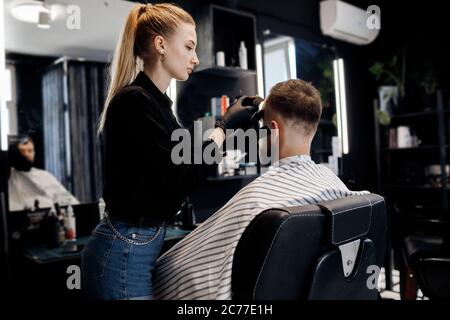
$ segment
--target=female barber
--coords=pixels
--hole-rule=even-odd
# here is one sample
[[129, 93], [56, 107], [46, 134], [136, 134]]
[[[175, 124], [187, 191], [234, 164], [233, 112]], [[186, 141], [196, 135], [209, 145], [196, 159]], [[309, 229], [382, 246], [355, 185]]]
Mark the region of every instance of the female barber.
[[[137, 4], [129, 13], [124, 30], [114, 56], [111, 71], [111, 81], [104, 109], [100, 117], [99, 128], [105, 139], [105, 187], [103, 191], [107, 214], [93, 232], [83, 252], [82, 265], [84, 284], [88, 297], [96, 299], [152, 299], [152, 272], [164, 241], [165, 231], [164, 222], [172, 218], [178, 211], [185, 196], [214, 169], [214, 165], [200, 164], [174, 164], [171, 158], [171, 150], [177, 142], [170, 141], [172, 132], [180, 127], [173, 115], [171, 107], [172, 102], [165, 93], [172, 79], [186, 81], [199, 61], [195, 52], [197, 40], [194, 21], [190, 14], [174, 4]], [[217, 151], [225, 140], [225, 129], [246, 128], [257, 107], [243, 106], [240, 98], [217, 123], [208, 141], [203, 144], [203, 149], [212, 144]]]

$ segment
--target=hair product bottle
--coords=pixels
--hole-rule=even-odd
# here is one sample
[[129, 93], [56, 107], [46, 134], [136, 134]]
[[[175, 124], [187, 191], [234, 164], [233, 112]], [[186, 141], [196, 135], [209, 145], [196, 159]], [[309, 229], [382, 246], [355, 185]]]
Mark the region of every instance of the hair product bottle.
[[240, 42], [239, 55], [239, 62], [240, 68], [246, 70], [248, 69], [247, 56], [247, 49], [246, 49], [244, 41], [242, 41]]
[[72, 205], [71, 207], [70, 203], [67, 209], [67, 216], [65, 219], [66, 236], [67, 240], [75, 240], [76, 236], [76, 221], [73, 210]]

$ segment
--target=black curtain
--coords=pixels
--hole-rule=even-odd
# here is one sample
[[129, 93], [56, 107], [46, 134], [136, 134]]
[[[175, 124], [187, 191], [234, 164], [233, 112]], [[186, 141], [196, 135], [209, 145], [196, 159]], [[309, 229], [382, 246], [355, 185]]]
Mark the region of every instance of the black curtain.
[[44, 143], [44, 157], [45, 169], [54, 175], [68, 190], [72, 191], [71, 184], [70, 162], [67, 155], [69, 147], [66, 140], [66, 131], [65, 119], [67, 115], [67, 104], [64, 97], [65, 84], [64, 67], [61, 63], [50, 67], [43, 73], [42, 80], [43, 119]]
[[73, 191], [79, 200], [84, 202], [97, 201], [101, 195], [102, 189], [102, 164], [101, 145], [96, 133], [96, 126], [99, 115], [104, 102], [105, 78], [105, 64], [99, 63], [73, 61], [68, 63], [68, 94], [70, 123], [72, 164], [73, 184]]
[[104, 102], [106, 83], [106, 67], [105, 63], [72, 61], [64, 60], [50, 68], [43, 74], [44, 130], [46, 169], [51, 172], [76, 196], [81, 203], [97, 201], [101, 195], [103, 186], [102, 179], [102, 145], [96, 134], [96, 124]]

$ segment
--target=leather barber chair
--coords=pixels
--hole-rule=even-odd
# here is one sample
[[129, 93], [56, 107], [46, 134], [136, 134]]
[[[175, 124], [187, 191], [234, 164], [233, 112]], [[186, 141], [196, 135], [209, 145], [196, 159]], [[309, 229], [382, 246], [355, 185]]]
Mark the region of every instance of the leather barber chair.
[[233, 299], [279, 300], [318, 299], [353, 299], [374, 300], [380, 297], [377, 288], [378, 275], [385, 257], [387, 235], [385, 202], [381, 196], [374, 194], [360, 196], [353, 196], [306, 206], [268, 209], [259, 214], [246, 229], [239, 242], [234, 255], [232, 274], [232, 283]]
[[406, 237], [404, 241], [404, 248], [402, 254], [404, 265], [401, 280], [401, 288], [402, 298], [406, 300], [415, 300], [417, 297], [417, 289], [420, 288], [424, 296], [432, 300], [450, 300], [450, 230], [447, 222], [438, 220], [425, 220], [421, 222], [424, 226], [429, 225], [430, 230], [427, 232], [417, 232]]

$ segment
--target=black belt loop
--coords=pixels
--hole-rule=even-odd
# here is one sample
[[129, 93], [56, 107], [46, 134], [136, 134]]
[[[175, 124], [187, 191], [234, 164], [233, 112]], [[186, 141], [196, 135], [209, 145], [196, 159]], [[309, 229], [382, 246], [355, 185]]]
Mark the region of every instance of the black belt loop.
[[130, 226], [141, 227], [145, 228], [154, 227], [161, 227], [165, 225], [165, 221], [162, 221], [158, 219], [155, 219], [148, 217], [133, 218], [125, 219], [112, 217], [110, 216], [105, 212], [105, 218], [111, 222], [115, 221], [127, 223]]

